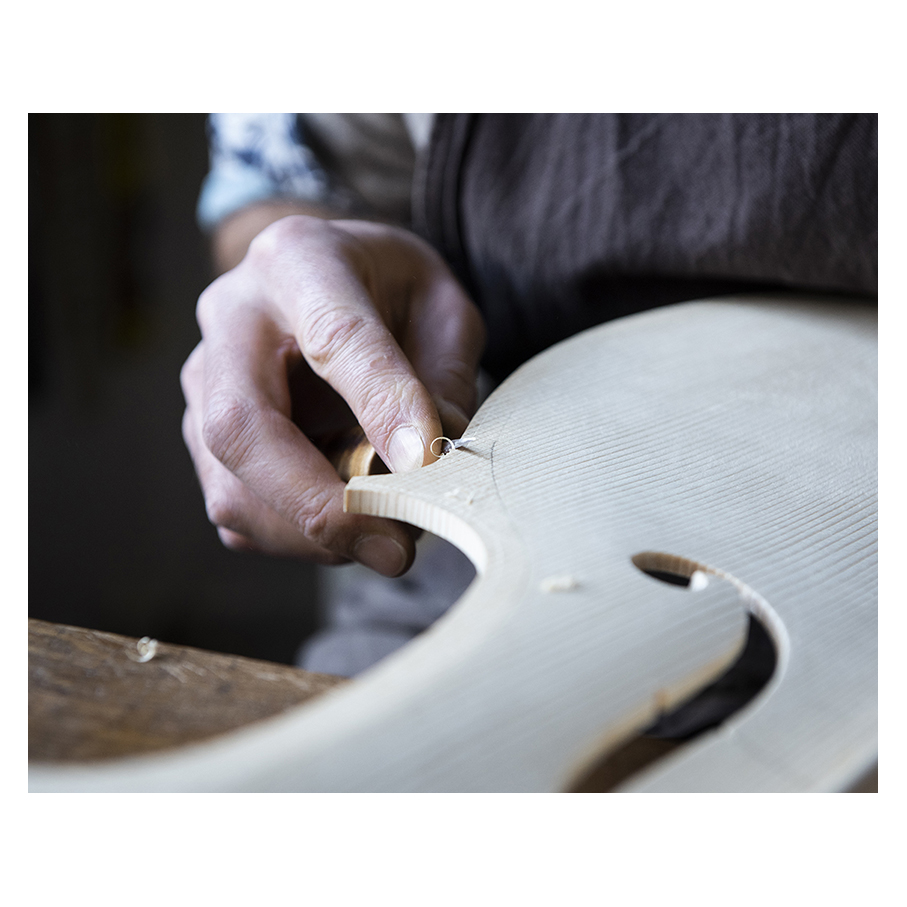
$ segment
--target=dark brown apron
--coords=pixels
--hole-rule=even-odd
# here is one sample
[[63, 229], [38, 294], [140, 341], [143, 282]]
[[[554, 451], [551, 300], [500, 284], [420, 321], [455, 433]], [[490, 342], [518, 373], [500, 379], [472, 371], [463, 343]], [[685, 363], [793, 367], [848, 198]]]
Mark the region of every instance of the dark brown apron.
[[414, 227], [444, 255], [484, 313], [490, 333], [485, 367], [498, 379], [542, 349], [593, 324], [659, 305], [728, 292], [779, 287], [875, 296], [877, 292], [877, 116], [852, 114], [441, 114], [436, 117], [429, 150], [417, 174], [414, 191]]

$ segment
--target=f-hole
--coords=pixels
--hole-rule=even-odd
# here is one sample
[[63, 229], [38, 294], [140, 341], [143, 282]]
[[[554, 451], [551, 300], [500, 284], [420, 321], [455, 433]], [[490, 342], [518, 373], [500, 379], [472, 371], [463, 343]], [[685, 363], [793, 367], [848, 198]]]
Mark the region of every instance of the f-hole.
[[[611, 792], [634, 774], [704, 733], [719, 726], [751, 701], [765, 686], [771, 678], [777, 665], [777, 652], [768, 631], [759, 619], [750, 612], [746, 643], [739, 657], [722, 675], [675, 709], [660, 716], [658, 720], [639, 735], [608, 754], [581, 777], [571, 788], [572, 792]], [[632, 558], [634, 565], [649, 577], [673, 586], [690, 587], [694, 573], [706, 571], [701, 565], [686, 559], [646, 551]]]

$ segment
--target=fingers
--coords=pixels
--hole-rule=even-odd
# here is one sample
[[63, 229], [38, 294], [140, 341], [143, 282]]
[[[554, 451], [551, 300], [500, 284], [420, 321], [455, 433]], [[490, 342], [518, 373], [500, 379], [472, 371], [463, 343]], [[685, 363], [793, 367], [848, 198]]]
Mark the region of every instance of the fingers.
[[[326, 224], [291, 218], [258, 240], [254, 256], [266, 259], [262, 266], [271, 272], [274, 299], [310, 368], [342, 396], [380, 456], [394, 472], [408, 472], [436, 459], [430, 451], [431, 441], [441, 433], [441, 423], [433, 400], [392, 333], [394, 317], [407, 317], [408, 294], [370, 271], [373, 260], [361, 240], [349, 232]], [[379, 267], [394, 275], [401, 266], [400, 258], [412, 257], [409, 249], [390, 243]]]
[[310, 557], [329, 562], [332, 556], [329, 552], [318, 552], [301, 534], [256, 496], [209, 451], [202, 438], [203, 354], [199, 345], [188, 359], [181, 372], [181, 381], [187, 404], [182, 423], [183, 438], [190, 453], [204, 494], [207, 514], [225, 545], [236, 550], [254, 550], [271, 554]]
[[[207, 512], [223, 543], [230, 549], [304, 558], [325, 564], [339, 564], [353, 558], [386, 576], [396, 576], [408, 569], [414, 555], [413, 540], [406, 528], [394, 522], [342, 513], [342, 484], [329, 468], [328, 480], [310, 494], [306, 492], [309, 470], [305, 462], [297, 469], [289, 518], [279, 508], [287, 506], [285, 489], [266, 480], [272, 469], [261, 470], [253, 458], [231, 460], [240, 473], [231, 472], [214, 454], [224, 452], [220, 442], [215, 441], [215, 453], [205, 442], [203, 407], [198, 404], [203, 394], [202, 377], [206, 371], [201, 350], [197, 349], [184, 366], [182, 378], [187, 407], [183, 420], [183, 436], [192, 456], [205, 498]], [[255, 485], [276, 498], [278, 506], [273, 506], [253, 491]], [[209, 424], [208, 432], [216, 435], [218, 430]], [[270, 440], [263, 436], [262, 442], [266, 447]], [[244, 480], [246, 475], [252, 475], [251, 483]], [[313, 457], [322, 459], [316, 450]]]
[[[395, 473], [409, 471], [435, 459], [430, 450], [431, 441], [446, 431], [463, 431], [476, 406], [476, 373], [485, 342], [484, 324], [478, 311], [436, 252], [412, 234], [384, 226], [351, 221], [312, 225], [301, 220], [296, 225], [317, 234], [316, 244], [323, 243], [317, 270], [306, 260], [304, 282], [285, 278], [278, 283], [289, 291], [283, 305], [297, 303], [292, 330], [311, 368], [344, 397], [379, 454]], [[271, 240], [276, 248], [284, 242], [298, 250], [303, 244], [298, 234]], [[290, 258], [284, 253], [277, 257], [285, 264]]]
[[441, 418], [445, 433], [463, 431], [475, 410], [478, 364], [485, 346], [485, 326], [479, 311], [436, 251], [412, 233], [354, 221], [341, 221], [336, 225], [364, 239], [365, 255], [359, 261], [364, 285], [368, 287], [381, 316], [399, 342], [405, 359], [428, 392]]
[[419, 380], [411, 364], [388, 329], [364, 300], [358, 299], [350, 292], [343, 303], [333, 306], [326, 302], [314, 305], [297, 327], [302, 353], [314, 372], [331, 385], [345, 400], [379, 454], [394, 472], [407, 472], [418, 468], [435, 458], [428, 453], [429, 444], [440, 430], [440, 422], [429, 392]]
[[325, 550], [320, 552], [299, 532], [259, 499], [235, 476], [211, 455], [202, 442], [193, 413], [188, 408], [183, 421], [183, 436], [195, 462], [197, 474], [204, 493], [207, 515], [225, 546], [237, 551], [254, 551], [271, 555], [303, 557], [325, 563], [342, 563], [344, 559]]
[[480, 315], [435, 252], [410, 234], [389, 227], [345, 222], [343, 228], [311, 218], [291, 217], [273, 224], [260, 234], [239, 266], [216, 281], [200, 298], [197, 313], [204, 340], [182, 370], [187, 406], [183, 431], [204, 492], [209, 516], [227, 547], [303, 557], [330, 564], [352, 558], [390, 577], [406, 571], [415, 555], [412, 535], [401, 523], [342, 512], [343, 485], [336, 472], [294, 421], [294, 415], [307, 425], [305, 407], [315, 405], [313, 397], [291, 398], [288, 374], [298, 366], [311, 391], [323, 388], [314, 372], [345, 401], [383, 460], [397, 473], [415, 469], [435, 459], [430, 442], [444, 433], [461, 434], [475, 406], [475, 376], [485, 337]]

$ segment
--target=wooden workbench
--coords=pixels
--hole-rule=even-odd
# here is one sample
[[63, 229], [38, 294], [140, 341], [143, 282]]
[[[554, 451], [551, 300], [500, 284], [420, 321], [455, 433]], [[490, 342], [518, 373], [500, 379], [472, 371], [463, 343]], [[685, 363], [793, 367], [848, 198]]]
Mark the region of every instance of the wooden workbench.
[[[159, 642], [154, 658], [141, 663], [137, 639], [114, 634], [30, 619], [29, 624], [29, 762], [78, 763], [149, 753], [208, 739], [288, 710], [350, 681], [341, 677], [310, 672], [290, 666]], [[626, 777], [681, 745], [675, 741], [640, 737], [605, 760], [577, 785], [576, 792], [608, 792]]]
[[[349, 680], [274, 663], [169, 644], [159, 644], [155, 656], [147, 662], [137, 661], [138, 639], [31, 619], [29, 623], [29, 762], [83, 762], [153, 752], [209, 738], [277, 714], [319, 696]], [[677, 741], [641, 736], [608, 757], [577, 784], [575, 792], [609, 792], [627, 777], [683, 744]], [[855, 787], [853, 792], [877, 792], [877, 769]]]
[[69, 762], [93, 760], [152, 752], [202, 740], [285, 711], [346, 682], [344, 678], [308, 672], [293, 667], [160, 642], [152, 660], [139, 662], [138, 640], [118, 635], [29, 619], [29, 761]]

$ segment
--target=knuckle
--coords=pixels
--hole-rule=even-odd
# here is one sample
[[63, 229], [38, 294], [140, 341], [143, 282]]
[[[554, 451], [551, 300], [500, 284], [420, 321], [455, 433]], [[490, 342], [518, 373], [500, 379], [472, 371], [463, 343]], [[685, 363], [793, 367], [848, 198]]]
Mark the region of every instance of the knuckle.
[[304, 326], [303, 351], [311, 366], [317, 370], [322, 370], [337, 358], [338, 354], [355, 343], [366, 324], [366, 318], [361, 314], [350, 310], [335, 308], [326, 305], [311, 313]]
[[249, 552], [258, 551], [257, 547], [251, 540], [240, 534], [231, 531], [227, 529], [219, 528], [218, 535], [222, 544], [229, 550], [236, 552]]
[[325, 543], [331, 534], [331, 513], [330, 502], [325, 496], [317, 496], [308, 501], [298, 519], [304, 534], [308, 539], [330, 549], [334, 546]]
[[190, 395], [195, 388], [201, 371], [201, 349], [198, 345], [183, 364], [180, 371], [180, 383], [184, 398], [188, 401]]
[[254, 298], [255, 281], [238, 267], [219, 276], [200, 293], [196, 305], [195, 314], [203, 339], [210, 334], [213, 328], [230, 318], [233, 313], [248, 306], [250, 298]]
[[196, 303], [196, 320], [204, 335], [217, 311], [221, 308], [219, 301], [221, 294], [222, 278], [218, 278], [201, 292]]
[[194, 425], [192, 415], [187, 407], [183, 413], [181, 421], [181, 432], [184, 442], [189, 449], [194, 459], [194, 454], [192, 450], [192, 446], [194, 442]]
[[295, 519], [296, 524], [300, 527], [305, 537], [310, 541], [334, 555], [342, 555], [344, 547], [338, 532], [333, 496], [327, 493], [319, 493], [308, 498], [303, 503]]
[[215, 457], [232, 471], [243, 462], [254, 440], [257, 410], [250, 400], [237, 397], [219, 397], [208, 402], [202, 425], [202, 438], [207, 448]]
[[283, 259], [288, 255], [294, 254], [308, 242], [322, 242], [334, 232], [327, 222], [320, 218], [303, 215], [289, 215], [273, 222], [263, 229], [249, 244], [248, 256], [252, 262], [267, 265]]
[[226, 495], [218, 491], [213, 491], [206, 498], [206, 514], [210, 523], [216, 527], [236, 531], [240, 528], [241, 522], [236, 502]]

